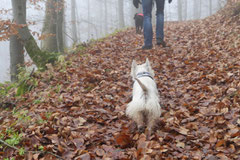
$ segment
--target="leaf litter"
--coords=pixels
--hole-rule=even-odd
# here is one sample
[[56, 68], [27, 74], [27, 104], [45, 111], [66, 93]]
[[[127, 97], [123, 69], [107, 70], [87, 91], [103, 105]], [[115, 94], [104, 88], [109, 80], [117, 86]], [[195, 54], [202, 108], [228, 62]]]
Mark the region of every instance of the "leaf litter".
[[[139, 49], [143, 42], [143, 36], [134, 34], [134, 29], [130, 29], [96, 42], [80, 54], [72, 54], [67, 57], [68, 66], [58, 65], [53, 67], [49, 65], [48, 70], [38, 75], [38, 85], [31, 91], [27, 93], [20, 99], [10, 98], [16, 103], [16, 107], [28, 110], [28, 114], [31, 118], [30, 122], [18, 121], [15, 126], [16, 130], [22, 133], [22, 141], [17, 147], [23, 147], [28, 151], [24, 157], [28, 159], [56, 159], [60, 157], [64, 159], [149, 159], [239, 159], [240, 153], [240, 71], [240, 27], [240, 21], [239, 14], [233, 16], [230, 12], [234, 10], [235, 3], [228, 3], [226, 7], [214, 15], [202, 20], [182, 22], [166, 22], [165, 33], [168, 47], [164, 48], [156, 46], [151, 50], [143, 51]], [[155, 78], [159, 89], [163, 113], [154, 134], [148, 140], [145, 134], [139, 134], [134, 123], [125, 116], [126, 105], [131, 99], [131, 91], [132, 81], [130, 75], [131, 62], [134, 59], [142, 63], [148, 56], [155, 72]], [[10, 115], [10, 111], [1, 110], [0, 129], [5, 132], [18, 118]], [[10, 147], [0, 148], [0, 157], [14, 157], [19, 160], [24, 156], [19, 156], [16, 150]], [[41, 148], [45, 152], [35, 152]]]

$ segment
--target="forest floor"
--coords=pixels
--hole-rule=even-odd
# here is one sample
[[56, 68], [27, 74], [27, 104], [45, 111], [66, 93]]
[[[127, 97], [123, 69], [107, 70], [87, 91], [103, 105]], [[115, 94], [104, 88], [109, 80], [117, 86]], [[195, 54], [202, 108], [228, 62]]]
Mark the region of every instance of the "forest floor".
[[[0, 159], [13, 157], [17, 159], [81, 159], [85, 160], [92, 159], [209, 159], [213, 160], [222, 159], [240, 159], [240, 36], [240, 14], [234, 9], [235, 3], [226, 6], [223, 10], [212, 16], [202, 20], [165, 23], [165, 36], [168, 47], [164, 48], [155, 45], [152, 50], [140, 50], [143, 43], [143, 36], [136, 34], [134, 29], [129, 29], [95, 42], [81, 51], [76, 50], [74, 54], [69, 55], [65, 60], [54, 66], [49, 65], [47, 71], [31, 75], [35, 83], [31, 91], [17, 98], [10, 95], [6, 99], [16, 106], [14, 110], [1, 108], [0, 115]], [[131, 120], [125, 116], [126, 104], [131, 100], [132, 82], [130, 75], [131, 63], [134, 58], [139, 64], [144, 62], [148, 57], [155, 72], [155, 78], [159, 91], [163, 112], [159, 120], [159, 124], [152, 136], [148, 140], [145, 134], [139, 134]]]

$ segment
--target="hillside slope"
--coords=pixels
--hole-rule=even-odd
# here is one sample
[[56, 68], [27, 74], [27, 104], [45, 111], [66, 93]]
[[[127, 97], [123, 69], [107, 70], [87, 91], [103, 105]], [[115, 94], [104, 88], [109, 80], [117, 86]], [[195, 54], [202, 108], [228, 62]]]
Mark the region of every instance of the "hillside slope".
[[[10, 126], [16, 131], [22, 134], [21, 142], [15, 146], [19, 148], [23, 147], [27, 152], [22, 157], [14, 147], [3, 145], [0, 149], [0, 158], [13, 157], [20, 159], [26, 158], [31, 159], [76, 159], [202, 159], [239, 159], [240, 153], [240, 49], [240, 15], [232, 12], [237, 3], [229, 3], [223, 10], [212, 16], [202, 20], [167, 23], [165, 29], [166, 40], [168, 47], [164, 48], [156, 46], [151, 50], [143, 51], [138, 49], [143, 43], [143, 36], [135, 34], [134, 28], [109, 37], [90, 46], [82, 53], [69, 55], [65, 61], [53, 67], [49, 66], [47, 71], [33, 76], [36, 80], [37, 86], [20, 98], [10, 98], [15, 104], [18, 112], [12, 115], [10, 111], [4, 110], [0, 111], [0, 137], [5, 140], [9, 138], [8, 130]], [[131, 100], [131, 93], [132, 81], [130, 75], [130, 70], [132, 59], [142, 64], [148, 56], [155, 73], [155, 78], [159, 90], [163, 111], [158, 127], [149, 141], [144, 134], [138, 134], [134, 125], [125, 115], [126, 104]]]

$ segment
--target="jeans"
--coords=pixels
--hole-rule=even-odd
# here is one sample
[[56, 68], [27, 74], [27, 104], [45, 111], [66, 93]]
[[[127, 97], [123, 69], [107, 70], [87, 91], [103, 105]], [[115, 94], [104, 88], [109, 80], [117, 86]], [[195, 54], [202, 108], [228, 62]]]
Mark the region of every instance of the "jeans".
[[[144, 17], [143, 25], [144, 27], [144, 45], [147, 46], [152, 46], [153, 33], [152, 26], [152, 4], [153, 0], [142, 0], [142, 4]], [[164, 39], [164, 8], [165, 0], [155, 0], [156, 2], [157, 11], [156, 12], [156, 38], [163, 41]]]

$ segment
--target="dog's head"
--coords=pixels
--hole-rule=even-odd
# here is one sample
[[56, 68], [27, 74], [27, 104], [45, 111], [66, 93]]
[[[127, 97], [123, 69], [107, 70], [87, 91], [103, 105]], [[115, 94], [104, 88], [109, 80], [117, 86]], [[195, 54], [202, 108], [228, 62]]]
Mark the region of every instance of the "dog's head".
[[142, 72], [148, 72], [152, 78], [153, 76], [154, 78], [154, 71], [152, 69], [149, 61], [148, 58], [147, 58], [145, 63], [140, 65], [137, 65], [136, 61], [134, 60], [133, 59], [131, 70], [131, 75], [134, 81], [137, 76], [137, 74], [138, 74]]

